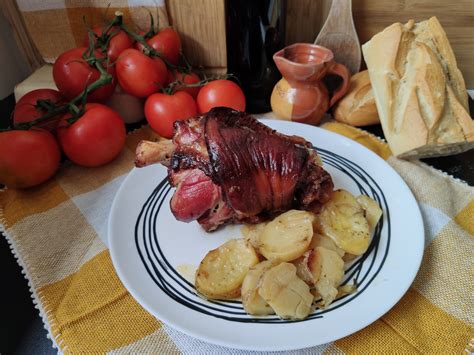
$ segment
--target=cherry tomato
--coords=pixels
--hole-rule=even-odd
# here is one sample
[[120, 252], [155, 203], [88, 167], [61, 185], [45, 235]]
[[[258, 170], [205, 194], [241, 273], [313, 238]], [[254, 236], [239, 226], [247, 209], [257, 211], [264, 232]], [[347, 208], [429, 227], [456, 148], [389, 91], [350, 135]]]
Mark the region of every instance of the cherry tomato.
[[173, 123], [178, 120], [186, 119], [197, 115], [197, 109], [195, 101], [188, 93], [181, 91], [171, 95], [159, 93], [155, 93], [148, 98], [145, 103], [145, 116], [152, 129], [162, 136], [167, 138], [171, 138], [173, 134]]
[[[100, 76], [99, 71], [94, 67], [89, 65], [82, 57], [83, 53], [88, 49], [80, 47], [66, 51], [59, 56], [53, 66], [53, 78], [60, 92], [66, 99], [71, 100], [81, 93], [86, 87], [96, 81]], [[112, 83], [105, 85], [95, 90], [88, 95], [87, 102], [102, 102], [107, 100], [113, 94], [116, 84], [114, 67], [110, 65], [108, 67], [104, 62], [104, 67], [114, 78]], [[96, 49], [95, 54], [98, 59], [104, 56]]]
[[60, 160], [60, 150], [55, 138], [51, 133], [41, 129], [33, 129], [29, 130], [16, 130], [0, 132], [0, 183], [12, 188], [25, 188], [34, 186], [43, 183], [55, 174], [59, 166]]
[[122, 52], [118, 59], [116, 64], [117, 76], [119, 82], [124, 91], [134, 96], [144, 98], [160, 90], [163, 86], [167, 77], [167, 71], [166, 66], [162, 60], [158, 58], [151, 58], [137, 50], [130, 48]]
[[[126, 49], [132, 47], [133, 41], [127, 34], [118, 27], [114, 26], [107, 31], [106, 42], [110, 38], [108, 42], [107, 55], [111, 62], [115, 62], [119, 55]], [[97, 37], [101, 37], [105, 28], [100, 26], [98, 27], [94, 27], [92, 30]], [[84, 41], [84, 46], [87, 47], [89, 46], [89, 38], [87, 35]], [[98, 43], [98, 46], [104, 45], [107, 43]]]
[[105, 105], [99, 104], [87, 104], [83, 116], [69, 126], [66, 120], [71, 115], [65, 115], [58, 126], [58, 137], [61, 147], [68, 158], [75, 163], [82, 166], [91, 167], [101, 166], [113, 160], [122, 150], [125, 143], [126, 135], [125, 124], [117, 113]]
[[[172, 28], [166, 28], [161, 30], [155, 35], [147, 40], [148, 44], [162, 55], [166, 60], [175, 65], [178, 64], [180, 57], [181, 45], [181, 41], [179, 36], [177, 32]], [[143, 50], [143, 45], [138, 42], [134, 46], [139, 50]]]
[[[168, 85], [173, 82], [177, 80], [189, 85], [194, 84], [201, 82], [199, 76], [195, 73], [190, 73], [176, 72], [168, 71]], [[191, 95], [195, 100], [197, 97], [201, 87], [188, 87], [181, 85], [179, 85], [174, 88], [174, 92], [180, 91], [184, 91]]]
[[[13, 115], [13, 123], [29, 122], [37, 119], [48, 113], [47, 104], [43, 106], [40, 100], [48, 101], [53, 104], [59, 104], [64, 100], [59, 91], [51, 89], [38, 89], [29, 92], [20, 98], [20, 100], [16, 103]], [[57, 123], [58, 117], [53, 117], [39, 124], [36, 126], [46, 129], [51, 132], [55, 131]]]
[[205, 113], [212, 109], [212, 108], [222, 106], [231, 108], [240, 111], [244, 111], [246, 103], [244, 93], [238, 85], [229, 80], [216, 80], [208, 83], [200, 89], [197, 99], [198, 108], [200, 113]]

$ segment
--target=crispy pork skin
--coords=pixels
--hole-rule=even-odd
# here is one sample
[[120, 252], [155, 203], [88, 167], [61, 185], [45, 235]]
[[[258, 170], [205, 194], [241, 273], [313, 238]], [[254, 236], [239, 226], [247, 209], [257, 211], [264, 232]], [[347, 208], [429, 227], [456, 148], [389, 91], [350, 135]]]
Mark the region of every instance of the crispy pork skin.
[[[311, 144], [300, 137], [283, 135], [264, 125], [248, 114], [225, 108], [215, 108], [202, 116], [175, 122], [173, 140], [159, 145], [142, 143], [137, 148], [137, 167], [158, 162], [168, 166], [168, 176], [170, 183], [177, 188], [171, 200], [171, 210], [177, 219], [186, 222], [197, 220], [206, 231], [211, 231], [226, 223], [258, 223], [284, 211], [294, 208], [317, 212], [323, 203], [330, 199], [333, 188], [332, 178], [321, 166], [320, 160]], [[149, 152], [154, 149], [163, 151]]]
[[239, 219], [260, 214], [283, 211], [291, 209], [296, 186], [306, 164], [308, 156], [308, 152], [306, 148], [298, 146], [272, 133], [261, 130], [256, 131], [239, 127], [239, 119], [222, 121], [218, 116], [209, 115], [206, 120], [205, 130], [210, 162], [212, 169], [212, 176], [216, 184], [222, 187], [228, 203]]

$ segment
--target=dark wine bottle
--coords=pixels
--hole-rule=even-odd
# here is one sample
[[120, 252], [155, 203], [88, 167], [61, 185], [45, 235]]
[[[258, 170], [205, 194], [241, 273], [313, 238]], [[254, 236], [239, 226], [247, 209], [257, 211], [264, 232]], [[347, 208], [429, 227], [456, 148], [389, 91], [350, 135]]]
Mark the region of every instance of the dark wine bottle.
[[226, 25], [227, 59], [228, 73], [233, 74], [237, 77], [245, 94], [246, 100], [246, 111], [252, 113], [261, 113], [271, 111], [270, 99], [273, 88], [281, 76], [273, 61], [272, 57], [275, 52], [284, 47], [285, 23], [285, 0], [226, 0]]

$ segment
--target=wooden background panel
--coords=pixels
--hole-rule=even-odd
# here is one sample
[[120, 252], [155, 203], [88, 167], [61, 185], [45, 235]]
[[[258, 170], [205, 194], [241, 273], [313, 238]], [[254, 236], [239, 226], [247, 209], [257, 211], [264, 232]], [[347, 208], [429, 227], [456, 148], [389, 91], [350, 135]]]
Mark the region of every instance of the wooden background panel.
[[[462, 72], [468, 88], [473, 89], [474, 85], [474, 0], [459, 0], [455, 2], [440, 0], [353, 0], [353, 10], [355, 25], [362, 45], [375, 34], [396, 21], [404, 23], [413, 18], [418, 21], [427, 19], [432, 16], [437, 16], [446, 32], [455, 53], [458, 65]], [[286, 37], [287, 43], [302, 42], [313, 42], [322, 26], [327, 15], [331, 0], [287, 0], [287, 33]]]
[[[459, 0], [455, 2], [438, 0], [434, 1], [407, 0], [403, 1], [394, 1], [384, 0], [380, 1], [364, 0], [353, 0], [353, 10], [356, 28], [362, 44], [368, 40], [375, 34], [390, 24], [396, 22], [405, 22], [411, 19], [418, 21], [424, 20], [432, 16], [437, 16], [447, 35], [455, 54], [460, 69], [465, 79], [467, 88], [474, 88], [474, 0]], [[384, 4], [387, 5], [391, 2], [393, 11], [388, 11]]]
[[198, 67], [202, 66], [205, 71], [215, 73], [221, 73], [226, 71], [227, 62], [226, 51], [226, 41], [224, 0], [167, 0], [166, 4], [168, 10], [170, 21], [174, 28], [180, 33], [182, 42], [183, 51], [192, 65]]
[[299, 42], [312, 43], [316, 38], [323, 25], [329, 11], [330, 5], [330, 1], [324, 0], [287, 0], [286, 37], [285, 39], [287, 44]]

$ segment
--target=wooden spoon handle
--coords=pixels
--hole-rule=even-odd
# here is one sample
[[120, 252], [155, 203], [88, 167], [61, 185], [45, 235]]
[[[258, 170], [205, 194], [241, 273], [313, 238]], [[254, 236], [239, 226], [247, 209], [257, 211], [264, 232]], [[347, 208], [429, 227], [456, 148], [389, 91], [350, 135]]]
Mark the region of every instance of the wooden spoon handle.
[[320, 36], [322, 33], [337, 32], [348, 32], [352, 31], [353, 27], [352, 6], [352, 0], [332, 0], [332, 4], [326, 21], [320, 33]]
[[334, 58], [336, 62], [341, 63], [347, 66], [352, 74], [359, 71], [361, 62], [361, 54], [360, 43], [356, 32], [352, 15], [352, 4], [351, 0], [333, 0], [328, 16], [324, 25], [317, 37], [314, 43], [321, 46], [326, 47], [332, 50], [334, 54]]

